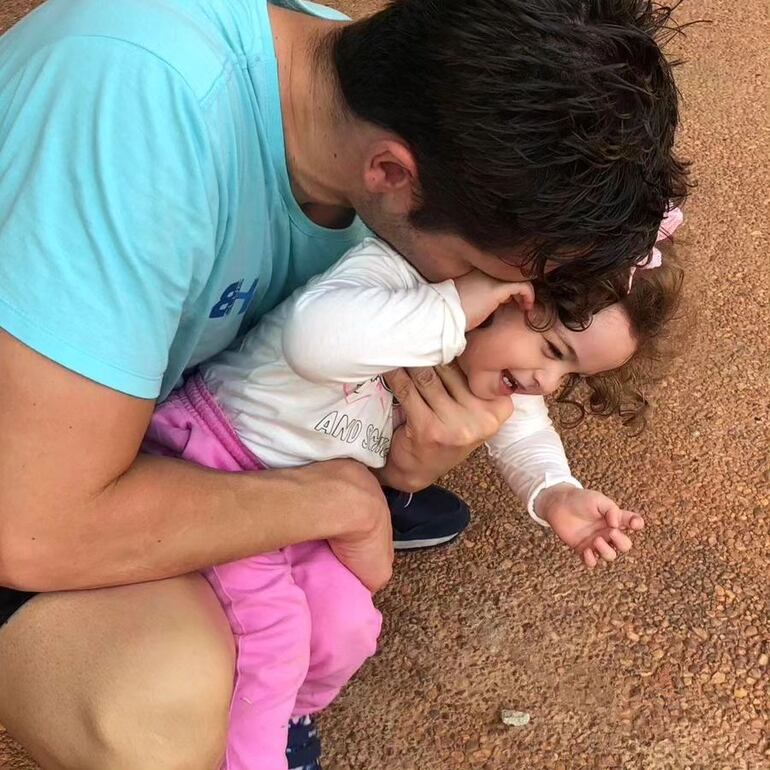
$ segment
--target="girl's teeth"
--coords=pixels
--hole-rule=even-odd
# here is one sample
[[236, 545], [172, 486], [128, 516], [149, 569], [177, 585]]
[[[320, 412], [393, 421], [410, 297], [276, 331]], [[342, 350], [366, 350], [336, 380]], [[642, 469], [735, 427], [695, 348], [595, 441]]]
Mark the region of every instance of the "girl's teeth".
[[510, 388], [514, 388], [513, 382], [511, 380], [507, 375], [503, 375], [503, 380], [505, 385]]

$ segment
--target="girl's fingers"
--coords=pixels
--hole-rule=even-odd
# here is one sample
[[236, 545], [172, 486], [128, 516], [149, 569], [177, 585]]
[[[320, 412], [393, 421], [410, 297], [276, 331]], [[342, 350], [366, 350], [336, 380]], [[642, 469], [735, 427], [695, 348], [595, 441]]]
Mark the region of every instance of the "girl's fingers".
[[580, 552], [586, 566], [590, 569], [596, 567], [599, 561], [613, 562], [617, 559], [619, 554], [629, 553], [633, 546], [632, 540], [622, 531], [618, 529], [605, 530], [605, 534], [596, 536], [587, 547], [581, 547]]
[[606, 561], [614, 561], [617, 557], [617, 553], [607, 542], [604, 538], [600, 536], [593, 541], [593, 547], [600, 557]]
[[620, 527], [621, 525], [622, 512], [616, 504], [609, 500], [608, 501], [608, 505], [604, 512], [604, 517], [606, 522], [609, 527], [615, 529]]
[[619, 530], [612, 530], [609, 534], [608, 538], [615, 550], [621, 553], [626, 553], [631, 550], [633, 544], [630, 538], [624, 533]]
[[644, 524], [644, 520], [640, 515], [633, 511], [619, 509], [619, 522], [616, 526], [622, 529], [629, 529], [629, 528], [637, 530], [643, 528]]
[[636, 531], [643, 529], [644, 525], [644, 520], [640, 515], [633, 511], [620, 509], [615, 502], [605, 496], [601, 496], [597, 501], [598, 509], [610, 529], [632, 529]]
[[531, 310], [534, 305], [535, 293], [533, 285], [529, 282], [518, 282], [520, 283], [508, 284], [504, 290], [504, 301], [509, 301], [515, 297], [518, 301], [522, 310], [526, 311]]
[[586, 548], [583, 552], [583, 560], [586, 566], [590, 569], [595, 568], [598, 562], [597, 556], [591, 548]]

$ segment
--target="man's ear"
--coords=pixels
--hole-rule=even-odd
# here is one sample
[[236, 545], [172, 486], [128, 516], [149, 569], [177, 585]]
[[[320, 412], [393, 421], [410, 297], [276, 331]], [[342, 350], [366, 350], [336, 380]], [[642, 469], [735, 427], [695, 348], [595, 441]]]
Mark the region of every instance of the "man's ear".
[[379, 140], [372, 145], [367, 156], [364, 178], [365, 189], [369, 194], [388, 199], [388, 207], [392, 213], [408, 214], [412, 210], [413, 200], [418, 183], [417, 165], [413, 153], [402, 141], [393, 138]]

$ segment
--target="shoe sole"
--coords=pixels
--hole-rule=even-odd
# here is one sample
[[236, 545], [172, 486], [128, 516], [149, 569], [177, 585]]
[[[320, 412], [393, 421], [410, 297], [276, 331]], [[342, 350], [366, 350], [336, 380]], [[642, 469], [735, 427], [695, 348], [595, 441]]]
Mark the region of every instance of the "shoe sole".
[[450, 535], [437, 538], [432, 538], [420, 540], [402, 541], [394, 541], [394, 550], [409, 550], [429, 548], [450, 543], [458, 537], [460, 533], [455, 533]]

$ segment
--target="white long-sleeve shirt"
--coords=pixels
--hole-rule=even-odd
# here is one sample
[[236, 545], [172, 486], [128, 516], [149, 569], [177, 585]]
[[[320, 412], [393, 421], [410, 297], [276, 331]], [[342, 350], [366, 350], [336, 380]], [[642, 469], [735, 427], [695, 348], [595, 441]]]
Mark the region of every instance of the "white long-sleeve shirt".
[[[204, 380], [246, 446], [270, 468], [291, 467], [345, 456], [378, 468], [385, 464], [394, 426], [393, 398], [381, 376], [395, 368], [433, 366], [449, 363], [464, 350], [466, 320], [453, 280], [431, 285], [405, 259], [380, 240], [369, 238], [342, 257], [332, 268], [313, 279], [267, 315], [237, 345], [201, 367]], [[572, 477], [560, 438], [553, 427], [542, 397], [513, 395], [514, 412], [488, 446], [494, 462], [535, 519], [534, 500], [543, 487], [562, 482], [581, 485]]]

